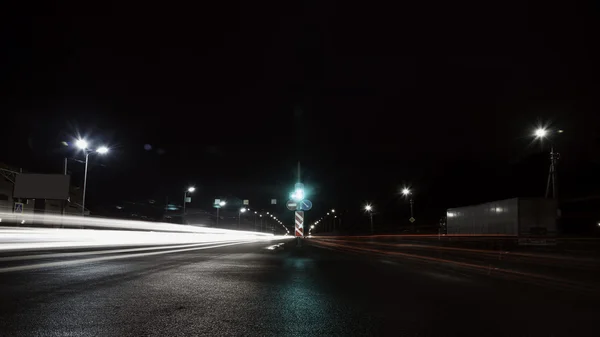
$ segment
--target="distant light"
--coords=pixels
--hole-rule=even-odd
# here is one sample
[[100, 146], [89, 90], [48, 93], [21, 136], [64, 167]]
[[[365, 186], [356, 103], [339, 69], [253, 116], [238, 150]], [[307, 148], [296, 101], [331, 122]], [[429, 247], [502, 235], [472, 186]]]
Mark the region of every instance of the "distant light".
[[22, 219], [21, 224], [24, 224], [25, 222], [25, 220], [23, 220]]
[[76, 146], [81, 149], [87, 149], [89, 144], [88, 143], [86, 140], [82, 139], [78, 139], [75, 143]]
[[269, 215], [269, 212], [266, 212], [267, 215]]
[[302, 189], [297, 189], [292, 193], [290, 194], [290, 198], [294, 200], [299, 201], [303, 200], [305, 197], [304, 190]]
[[0, 224], [2, 222], [2, 218], [0, 218]]
[[335, 213], [335, 209], [332, 209], [331, 212], [334, 213]]
[[[600, 227], [600, 223], [599, 221], [597, 225]], [[0, 218], [0, 220], [1, 220], [1, 219]]]
[[451, 218], [452, 217], [456, 217], [456, 213], [452, 212], [447, 212], [447, 217]]
[[255, 214], [257, 214], [257, 211], [254, 211]]
[[259, 214], [259, 217], [263, 217], [262, 213], [260, 216]]
[[562, 130], [558, 130], [558, 133], [562, 133], [565, 131], [561, 129]]
[[312, 224], [310, 228], [313, 229], [314, 229], [315, 226], [313, 225]]
[[372, 206], [370, 205], [366, 205], [365, 208], [366, 211], [371, 211], [372, 210]]
[[101, 147], [96, 150], [97, 153], [101, 154], [105, 154], [109, 152], [109, 151], [108, 147], [104, 146]]
[[410, 194], [411, 193], [410, 189], [405, 187], [406, 188], [403, 188], [402, 193], [404, 196], [405, 194], [405, 196]]
[[539, 128], [535, 130], [535, 134], [534, 132], [536, 138], [542, 138], [546, 136], [548, 132], [547, 129], [543, 128]]
[[242, 213], [246, 212], [247, 211], [246, 208], [241, 208], [240, 211]]
[[194, 187], [189, 187], [187, 191], [189, 192], [193, 192], [197, 189]]
[[219, 206], [225, 206], [226, 204], [226, 202], [224, 201], [220, 201], [219, 204]]
[[328, 215], [330, 215], [329, 211], [327, 214]]

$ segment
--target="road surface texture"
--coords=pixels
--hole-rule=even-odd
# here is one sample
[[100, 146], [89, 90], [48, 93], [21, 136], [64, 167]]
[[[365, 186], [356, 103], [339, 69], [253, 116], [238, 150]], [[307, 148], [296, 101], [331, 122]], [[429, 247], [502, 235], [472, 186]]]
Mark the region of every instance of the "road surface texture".
[[344, 251], [315, 239], [307, 239], [298, 248], [294, 240], [238, 244], [206, 249], [187, 248], [169, 252], [165, 250], [78, 256], [55, 254], [42, 257], [22, 258], [0, 257], [0, 336], [378, 336], [597, 336], [598, 296], [594, 292], [555, 284], [542, 284], [453, 265], [392, 255], [370, 254], [366, 251]]

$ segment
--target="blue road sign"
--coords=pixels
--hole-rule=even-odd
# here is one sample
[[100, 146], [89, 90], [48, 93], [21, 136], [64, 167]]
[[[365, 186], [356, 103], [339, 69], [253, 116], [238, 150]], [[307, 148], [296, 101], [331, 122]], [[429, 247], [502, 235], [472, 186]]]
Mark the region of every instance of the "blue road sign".
[[301, 201], [298, 203], [298, 210], [307, 211], [311, 209], [312, 207], [312, 203], [310, 200], [306, 199]]
[[23, 213], [23, 203], [15, 203], [14, 206], [14, 213]]

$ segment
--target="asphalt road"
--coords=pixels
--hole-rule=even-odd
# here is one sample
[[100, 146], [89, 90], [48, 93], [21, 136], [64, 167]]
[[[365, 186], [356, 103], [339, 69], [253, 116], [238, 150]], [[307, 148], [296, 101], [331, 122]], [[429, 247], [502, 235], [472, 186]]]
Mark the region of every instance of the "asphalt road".
[[212, 248], [179, 250], [175, 252], [155, 251], [77, 256], [54, 255], [44, 258], [0, 260], [0, 336], [342, 336], [379, 335], [404, 336], [597, 336], [598, 297], [593, 294], [499, 277], [458, 267], [407, 259], [337, 251], [330, 247], [319, 247], [317, 240], [306, 240], [301, 248], [291, 241], [275, 249], [266, 249], [280, 241], [251, 243]]

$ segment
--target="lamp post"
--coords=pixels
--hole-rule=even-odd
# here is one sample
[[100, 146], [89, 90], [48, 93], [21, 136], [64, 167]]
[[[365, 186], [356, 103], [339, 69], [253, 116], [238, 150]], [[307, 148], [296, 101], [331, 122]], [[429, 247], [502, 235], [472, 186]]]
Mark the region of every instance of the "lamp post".
[[412, 195], [412, 191], [408, 188], [403, 188], [402, 193], [405, 197], [410, 197], [409, 201], [410, 205], [410, 213], [412, 219], [414, 217], [413, 208], [413, 204], [414, 204]]
[[[336, 216], [334, 215], [332, 219], [332, 230], [335, 231], [335, 227], [336, 223], [335, 222]], [[335, 209], [331, 209], [331, 212], [332, 214], [335, 213]]]
[[372, 207], [371, 205], [367, 205], [366, 204], [365, 209], [369, 214], [370, 220], [370, 228], [372, 234], [374, 232], [373, 219]]
[[84, 184], [82, 200], [82, 216], [85, 216], [85, 203], [86, 195], [87, 181], [88, 163], [90, 154], [95, 153], [103, 155], [109, 152], [109, 150], [106, 146], [102, 146], [96, 149], [95, 151], [88, 148], [89, 145], [87, 141], [83, 139], [78, 139], [75, 144], [79, 148], [83, 150], [85, 154], [85, 161], [84, 180]]
[[219, 224], [219, 212], [220, 208], [225, 206], [226, 204], [226, 202], [224, 201], [220, 201], [217, 206], [216, 209], [217, 207], [217, 216], [216, 223], [218, 227]]
[[238, 229], [240, 228], [241, 220], [241, 214], [247, 211], [245, 207], [244, 209], [243, 207], [239, 210], [238, 215]]
[[[185, 217], [186, 212], [187, 194], [188, 192], [191, 193], [195, 191], [195, 187], [191, 186], [193, 187], [190, 187], [186, 190], [184, 191], [183, 204], [183, 217]], [[185, 218], [184, 221], [185, 223]]]
[[[560, 154], [554, 151], [554, 145], [552, 141], [550, 141], [551, 146], [550, 151], [550, 165], [548, 177], [547, 181], [546, 192], [545, 197], [548, 198], [550, 194], [550, 187], [552, 184], [552, 196], [554, 199], [558, 199], [557, 172], [557, 164]], [[559, 130], [555, 131], [549, 130], [543, 127], [539, 127], [541, 128], [536, 129], [534, 133], [535, 138], [541, 141], [550, 137], [548, 136], [558, 133], [563, 133], [563, 130]]]

